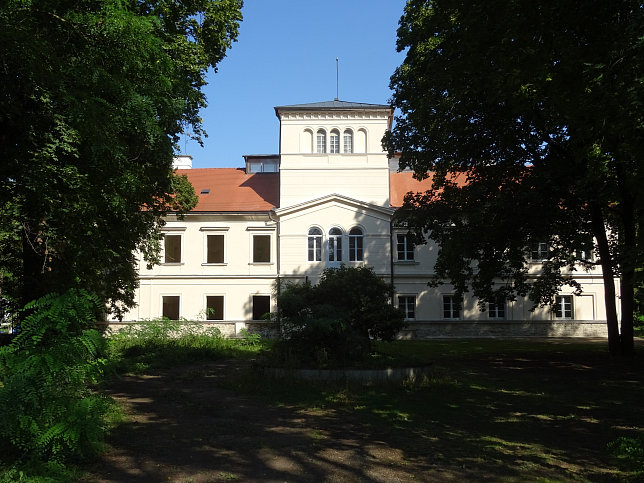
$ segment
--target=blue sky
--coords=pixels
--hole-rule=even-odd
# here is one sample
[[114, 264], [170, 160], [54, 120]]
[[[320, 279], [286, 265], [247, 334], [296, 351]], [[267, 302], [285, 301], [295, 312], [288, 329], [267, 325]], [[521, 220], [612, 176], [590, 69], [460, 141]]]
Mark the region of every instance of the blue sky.
[[193, 167], [242, 167], [244, 154], [273, 154], [279, 151], [279, 122], [274, 112], [273, 106], [332, 100], [336, 95], [336, 57], [339, 57], [339, 98], [346, 101], [376, 103], [387, 103], [390, 97], [389, 77], [405, 57], [396, 52], [395, 45], [398, 22], [406, 0], [328, 0], [322, 3], [303, 0], [245, 0], [238, 40], [218, 67], [218, 73], [208, 75], [209, 83], [205, 90], [209, 105], [201, 114], [208, 135], [202, 148], [192, 140], [181, 140], [181, 152], [193, 156]]

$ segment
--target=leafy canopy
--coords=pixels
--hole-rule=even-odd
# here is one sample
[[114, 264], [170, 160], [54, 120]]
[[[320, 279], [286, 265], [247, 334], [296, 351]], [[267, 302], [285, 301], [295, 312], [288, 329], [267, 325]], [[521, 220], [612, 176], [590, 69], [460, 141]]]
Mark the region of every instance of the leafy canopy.
[[7, 0], [0, 8], [0, 123], [0, 288], [2, 296], [28, 301], [50, 291], [79, 285], [112, 302], [114, 308], [132, 305], [137, 271], [136, 249], [153, 262], [158, 251], [160, 217], [170, 211], [186, 211], [196, 204], [196, 195], [187, 180], [172, 173], [172, 157], [180, 135], [189, 127], [199, 141], [203, 133], [198, 111], [207, 104], [203, 91], [206, 72], [220, 61], [237, 36], [242, 0], [135, 1], [107, 0]]
[[[551, 304], [555, 293], [565, 284], [581, 290], [574, 272], [601, 263], [605, 278], [609, 334], [618, 338], [613, 275], [621, 276], [622, 336], [632, 341], [632, 290], [635, 267], [641, 267], [643, 254], [639, 224], [642, 212], [644, 129], [642, 121], [644, 49], [644, 9], [640, 1], [526, 3], [507, 0], [465, 3], [457, 0], [410, 0], [400, 21], [397, 49], [407, 51], [405, 60], [392, 76], [393, 104], [399, 111], [394, 128], [382, 141], [391, 154], [400, 153], [400, 166], [413, 168], [419, 178], [434, 176], [431, 191], [408, 197], [400, 214], [421, 237], [428, 235], [439, 243], [437, 278], [451, 281], [459, 293], [470, 290], [483, 300], [529, 295], [536, 304]], [[528, 254], [539, 242], [548, 244], [548, 256], [538, 277], [528, 268]]]

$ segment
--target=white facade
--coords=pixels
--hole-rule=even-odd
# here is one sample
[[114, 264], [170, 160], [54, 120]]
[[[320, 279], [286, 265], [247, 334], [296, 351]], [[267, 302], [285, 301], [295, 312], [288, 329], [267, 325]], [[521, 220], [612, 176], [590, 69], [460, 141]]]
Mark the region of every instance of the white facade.
[[[432, 337], [468, 335], [491, 336], [515, 335], [600, 336], [606, 334], [602, 279], [599, 269], [575, 274], [584, 286], [581, 297], [562, 291], [557, 312], [546, 308], [531, 311], [532, 303], [522, 299], [480, 312], [475, 299], [467, 296], [457, 311], [449, 286], [427, 287], [427, 282], [434, 274], [436, 247], [431, 244], [415, 247], [406, 244], [404, 233], [392, 229], [391, 219], [405, 191], [423, 189], [423, 184], [412, 179], [409, 173], [393, 173], [386, 153], [382, 151], [381, 140], [392, 121], [392, 109], [387, 106], [336, 101], [274, 108], [280, 123], [280, 155], [246, 156], [246, 169], [185, 169], [201, 200], [198, 206], [182, 220], [171, 218], [165, 227], [166, 241], [161, 264], [150, 269], [141, 261], [137, 306], [126, 317], [132, 321], [167, 316], [217, 323], [228, 334], [233, 334], [246, 325], [260, 322], [265, 312], [275, 310], [274, 288], [276, 280], [315, 280], [325, 267], [366, 265], [395, 286], [394, 303], [407, 311], [410, 326], [401, 336]], [[540, 263], [535, 261], [529, 269], [538, 273]]]

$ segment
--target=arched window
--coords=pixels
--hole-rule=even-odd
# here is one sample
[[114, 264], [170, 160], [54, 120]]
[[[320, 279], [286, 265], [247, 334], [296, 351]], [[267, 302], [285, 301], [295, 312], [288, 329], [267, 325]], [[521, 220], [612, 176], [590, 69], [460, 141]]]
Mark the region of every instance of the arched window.
[[321, 261], [322, 231], [318, 228], [311, 228], [308, 233], [308, 261]]
[[346, 153], [353, 153], [353, 132], [348, 129], [344, 131], [343, 136], [343, 152]]
[[342, 231], [337, 228], [333, 228], [329, 231], [328, 244], [328, 262], [338, 262], [342, 261]]
[[317, 131], [317, 153], [326, 153], [326, 132], [321, 129]]
[[340, 135], [339, 131], [334, 129], [330, 133], [330, 141], [329, 152], [332, 153], [339, 153], [340, 151]]
[[305, 129], [300, 136], [300, 153], [311, 153], [313, 152], [312, 148], [313, 144], [313, 131], [309, 129]]
[[350, 230], [349, 235], [349, 261], [363, 261], [363, 233], [361, 229], [357, 227], [355, 227]]
[[365, 129], [362, 128], [357, 131], [354, 149], [354, 152], [359, 153], [368, 153], [367, 146], [367, 133]]

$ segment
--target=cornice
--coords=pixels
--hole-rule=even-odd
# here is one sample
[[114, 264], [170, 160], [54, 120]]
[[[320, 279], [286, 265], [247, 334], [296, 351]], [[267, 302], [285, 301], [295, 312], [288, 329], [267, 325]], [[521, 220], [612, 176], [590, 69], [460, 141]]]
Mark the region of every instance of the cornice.
[[387, 119], [391, 116], [391, 111], [383, 109], [381, 110], [332, 110], [310, 111], [305, 110], [297, 111], [288, 111], [279, 113], [281, 121], [288, 120], [314, 120], [323, 119], [327, 120], [336, 119], [356, 120], [377, 119]]

